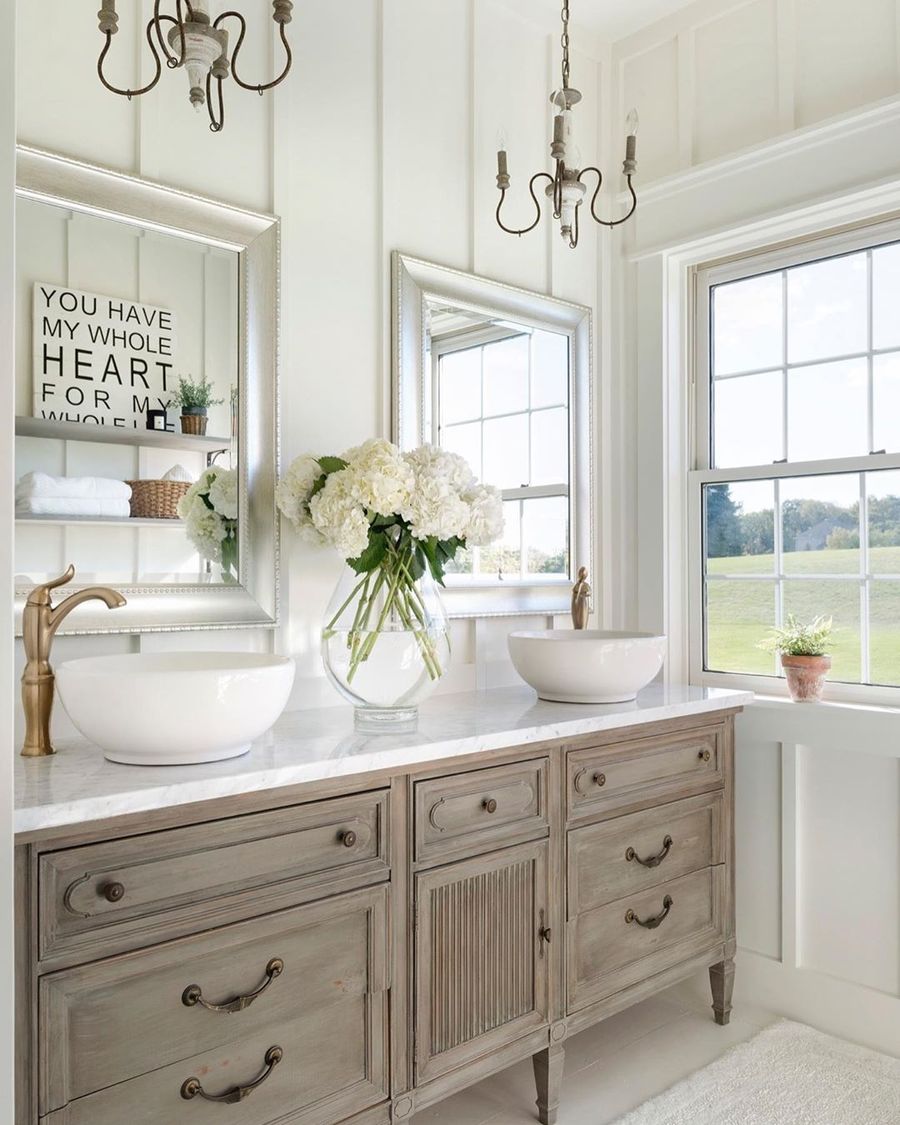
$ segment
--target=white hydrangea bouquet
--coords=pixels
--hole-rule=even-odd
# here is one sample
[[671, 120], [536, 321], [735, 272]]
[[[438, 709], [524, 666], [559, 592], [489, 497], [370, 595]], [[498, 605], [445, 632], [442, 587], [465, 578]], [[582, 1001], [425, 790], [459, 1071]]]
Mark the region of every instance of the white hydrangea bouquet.
[[[445, 569], [457, 552], [469, 546], [487, 546], [503, 533], [503, 512], [499, 491], [478, 483], [465, 459], [427, 444], [405, 454], [387, 440], [371, 440], [338, 456], [301, 456], [295, 459], [276, 488], [277, 506], [303, 536], [330, 545], [346, 560], [354, 575], [350, 589], [329, 618], [322, 635], [326, 643], [340, 630], [348, 649], [345, 679], [349, 685], [369, 658], [383, 630], [399, 627], [414, 635], [429, 679], [436, 681], [443, 672], [420, 582], [429, 576], [443, 586]], [[349, 625], [339, 624], [353, 610]]]
[[237, 533], [238, 523], [238, 486], [236, 470], [212, 466], [202, 473], [198, 481], [190, 487], [178, 504], [178, 515], [185, 521], [188, 538], [202, 557], [219, 564], [225, 581], [237, 581], [238, 549]]

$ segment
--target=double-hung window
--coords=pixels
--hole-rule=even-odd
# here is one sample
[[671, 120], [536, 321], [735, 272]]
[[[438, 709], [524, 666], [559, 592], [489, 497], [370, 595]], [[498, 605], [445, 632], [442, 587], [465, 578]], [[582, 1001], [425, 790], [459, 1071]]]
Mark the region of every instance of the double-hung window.
[[714, 683], [723, 675], [780, 676], [779, 661], [758, 643], [790, 614], [806, 621], [821, 615], [834, 619], [831, 680], [856, 685], [900, 686], [900, 227], [884, 225], [728, 263], [698, 272], [695, 455], [692, 483], [694, 559], [692, 566], [692, 664], [697, 678]]
[[443, 334], [433, 332], [431, 341], [434, 387], [433, 443], [465, 457], [478, 478], [501, 489], [504, 502], [505, 530], [502, 541], [488, 548], [474, 548], [457, 557], [451, 569], [458, 576], [494, 578], [503, 581], [536, 583], [566, 580], [570, 573], [570, 482], [569, 339], [565, 334], [520, 325], [480, 326]]

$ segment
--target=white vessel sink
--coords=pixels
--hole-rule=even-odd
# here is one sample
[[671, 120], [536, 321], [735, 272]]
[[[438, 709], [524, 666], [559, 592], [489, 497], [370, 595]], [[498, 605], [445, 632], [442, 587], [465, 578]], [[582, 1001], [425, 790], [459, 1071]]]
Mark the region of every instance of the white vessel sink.
[[536, 690], [540, 698], [553, 701], [579, 703], [616, 703], [634, 700], [639, 690], [653, 680], [663, 665], [667, 638], [651, 634], [586, 630], [548, 630], [511, 633], [508, 638], [510, 656], [519, 675]]
[[108, 760], [131, 764], [166, 765], [211, 762], [241, 755], [275, 722], [287, 704], [294, 678], [294, 661], [287, 657], [246, 653], [202, 652], [118, 655], [74, 660], [61, 664], [55, 672], [61, 702], [75, 726], [87, 738], [102, 748]]

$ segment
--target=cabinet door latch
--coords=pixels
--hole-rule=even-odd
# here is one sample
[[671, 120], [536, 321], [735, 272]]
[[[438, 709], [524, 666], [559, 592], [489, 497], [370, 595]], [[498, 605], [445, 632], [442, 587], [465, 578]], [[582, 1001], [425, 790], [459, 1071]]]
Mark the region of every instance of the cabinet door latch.
[[540, 958], [544, 956], [544, 944], [550, 945], [552, 938], [552, 932], [551, 928], [545, 925], [545, 912], [542, 908], [539, 913], [540, 924], [538, 934], [540, 940], [539, 953]]

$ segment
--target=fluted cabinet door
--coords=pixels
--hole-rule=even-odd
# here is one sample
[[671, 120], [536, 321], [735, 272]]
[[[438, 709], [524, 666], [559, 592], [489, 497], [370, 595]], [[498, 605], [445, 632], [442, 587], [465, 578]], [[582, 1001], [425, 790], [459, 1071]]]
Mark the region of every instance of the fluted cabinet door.
[[548, 842], [543, 840], [418, 875], [416, 887], [416, 1082], [429, 1080], [513, 1041], [548, 1022], [549, 945], [541, 934], [548, 917]]

